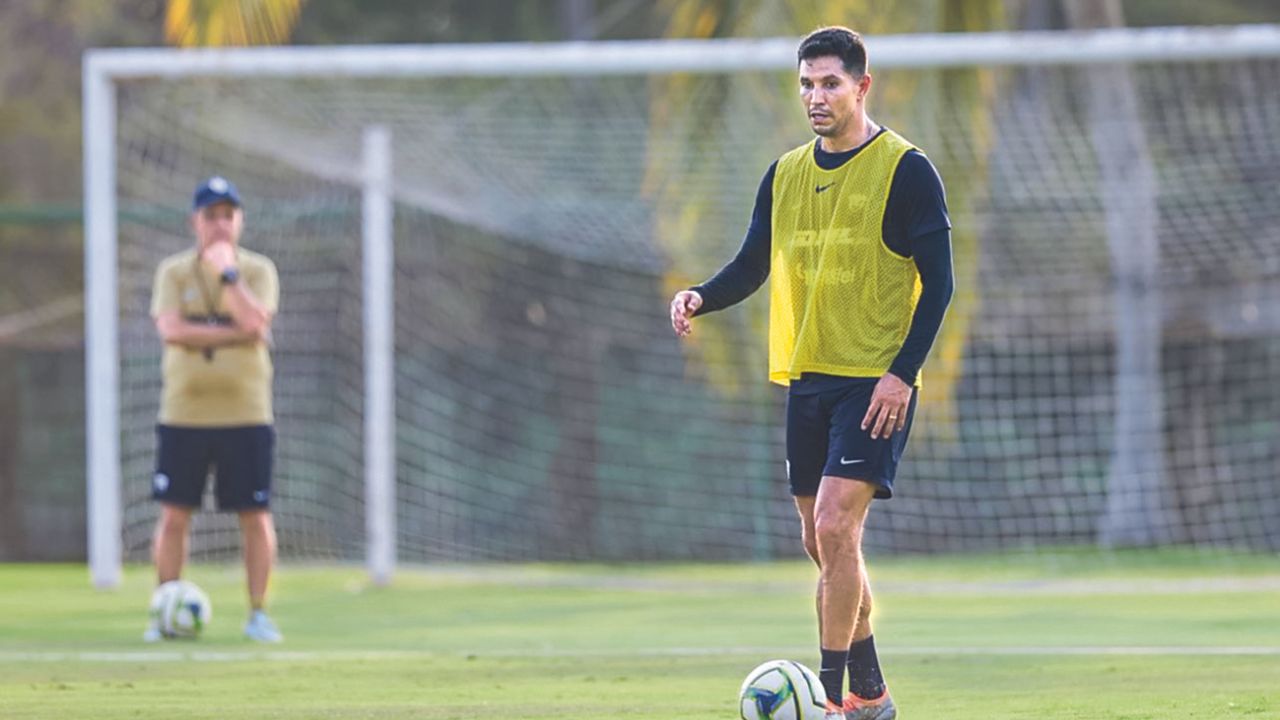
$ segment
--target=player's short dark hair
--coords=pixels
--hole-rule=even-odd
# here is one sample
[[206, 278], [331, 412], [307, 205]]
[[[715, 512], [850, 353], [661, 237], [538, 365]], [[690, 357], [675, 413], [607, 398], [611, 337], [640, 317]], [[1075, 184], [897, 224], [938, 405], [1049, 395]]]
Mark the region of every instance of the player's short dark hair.
[[798, 48], [797, 55], [798, 63], [821, 57], [834, 56], [840, 59], [846, 72], [855, 78], [859, 78], [866, 72], [867, 62], [866, 48], [860, 35], [847, 27], [839, 26], [828, 26], [813, 31], [803, 38]]

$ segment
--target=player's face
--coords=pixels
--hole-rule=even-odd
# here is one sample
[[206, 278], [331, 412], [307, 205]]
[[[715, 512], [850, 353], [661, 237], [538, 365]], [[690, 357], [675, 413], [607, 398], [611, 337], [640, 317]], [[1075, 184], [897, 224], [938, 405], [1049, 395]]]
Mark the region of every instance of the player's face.
[[192, 214], [192, 224], [196, 237], [201, 247], [206, 247], [214, 242], [225, 241], [237, 244], [243, 228], [243, 211], [228, 201], [203, 207]]
[[800, 94], [812, 129], [818, 135], [825, 137], [839, 137], [847, 130], [870, 83], [870, 76], [865, 74], [856, 79], [846, 71], [841, 60], [835, 56], [824, 56], [800, 61], [799, 67]]

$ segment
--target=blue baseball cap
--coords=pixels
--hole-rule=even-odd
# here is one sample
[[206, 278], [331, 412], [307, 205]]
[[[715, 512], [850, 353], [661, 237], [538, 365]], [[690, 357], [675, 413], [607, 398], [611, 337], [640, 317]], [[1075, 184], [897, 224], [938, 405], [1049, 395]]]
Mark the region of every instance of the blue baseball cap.
[[222, 202], [227, 202], [237, 207], [242, 207], [241, 198], [236, 188], [231, 182], [220, 176], [213, 176], [200, 183], [195, 190], [193, 198], [193, 210], [198, 210]]

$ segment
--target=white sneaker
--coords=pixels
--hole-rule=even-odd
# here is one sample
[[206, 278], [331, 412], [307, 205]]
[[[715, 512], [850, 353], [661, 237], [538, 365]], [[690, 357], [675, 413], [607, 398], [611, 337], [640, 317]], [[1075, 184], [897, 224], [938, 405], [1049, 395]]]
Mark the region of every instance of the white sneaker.
[[283, 636], [274, 623], [263, 610], [254, 610], [244, 627], [244, 635], [248, 639], [264, 643], [278, 643], [283, 641]]
[[148, 624], [142, 636], [143, 643], [154, 643], [162, 641], [164, 638], [157, 619], [153, 618], [148, 621]]

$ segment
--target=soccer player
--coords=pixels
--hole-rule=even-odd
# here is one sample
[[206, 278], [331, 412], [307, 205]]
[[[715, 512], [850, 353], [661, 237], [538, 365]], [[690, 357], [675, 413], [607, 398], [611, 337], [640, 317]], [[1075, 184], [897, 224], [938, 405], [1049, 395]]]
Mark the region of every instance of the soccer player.
[[[820, 569], [817, 597], [822, 660], [820, 674], [828, 698], [828, 720], [893, 720], [897, 713], [882, 676], [870, 624], [872, 597], [860, 543], [872, 498], [891, 498], [896, 470], [906, 444], [918, 396], [919, 371], [938, 332], [953, 290], [949, 219], [941, 179], [930, 161], [906, 139], [869, 118], [865, 108], [872, 81], [861, 36], [844, 27], [825, 27], [805, 36], [798, 48], [799, 95], [816, 139], [788, 152], [769, 167], [760, 183], [749, 227], [739, 253], [706, 283], [677, 293], [670, 304], [671, 323], [678, 337], [691, 333], [691, 318], [728, 307], [750, 296], [770, 276], [769, 380], [789, 387], [787, 399], [786, 456], [789, 484], [801, 519], [804, 548]], [[846, 669], [850, 693], [842, 695]]]
[[[276, 549], [276, 535], [269, 506], [274, 447], [272, 395], [271, 327], [279, 296], [277, 271], [271, 259], [238, 246], [245, 220], [238, 189], [222, 177], [211, 177], [195, 189], [190, 224], [196, 238], [196, 246], [162, 260], [155, 274], [151, 313], [163, 344], [163, 385], [157, 430], [158, 456], [152, 491], [162, 510], [153, 537], [152, 552], [159, 583], [179, 579], [186, 557], [192, 512], [200, 507], [208, 475], [215, 473], [218, 509], [238, 513], [251, 609], [243, 634], [256, 642], [280, 642], [283, 636], [263, 609]], [[146, 642], [162, 639], [154, 618], [143, 635]]]

